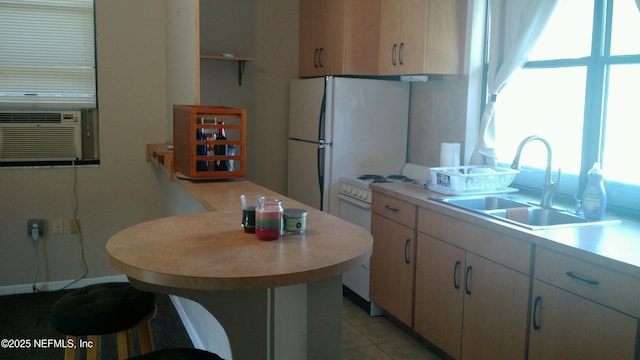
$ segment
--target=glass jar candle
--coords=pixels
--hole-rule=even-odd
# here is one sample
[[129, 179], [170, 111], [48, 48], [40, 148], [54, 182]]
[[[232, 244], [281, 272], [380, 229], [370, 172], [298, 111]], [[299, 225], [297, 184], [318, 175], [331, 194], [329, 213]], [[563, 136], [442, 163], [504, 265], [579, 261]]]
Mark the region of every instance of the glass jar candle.
[[264, 240], [274, 240], [280, 238], [283, 234], [284, 227], [283, 216], [283, 209], [281, 200], [275, 199], [271, 199], [264, 197], [259, 197], [257, 203], [255, 217], [255, 233], [258, 238]]
[[284, 209], [284, 221], [285, 233], [290, 234], [301, 234], [305, 232], [306, 228], [306, 223], [307, 211], [302, 209]]

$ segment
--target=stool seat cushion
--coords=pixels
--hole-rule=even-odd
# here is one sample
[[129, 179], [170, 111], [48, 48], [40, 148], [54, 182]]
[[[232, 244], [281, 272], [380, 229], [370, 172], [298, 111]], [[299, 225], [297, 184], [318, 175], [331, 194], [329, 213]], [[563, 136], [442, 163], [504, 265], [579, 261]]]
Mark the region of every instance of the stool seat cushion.
[[55, 328], [63, 334], [75, 336], [90, 335], [100, 335], [120, 332], [133, 327], [155, 308], [155, 297], [153, 293], [139, 290], [127, 283], [102, 283], [87, 286], [73, 291], [65, 295], [55, 302], [52, 308], [52, 322]]
[[202, 350], [191, 348], [178, 348], [174, 349], [166, 349], [153, 351], [153, 352], [130, 358], [129, 360], [225, 360], [215, 354], [204, 350]]

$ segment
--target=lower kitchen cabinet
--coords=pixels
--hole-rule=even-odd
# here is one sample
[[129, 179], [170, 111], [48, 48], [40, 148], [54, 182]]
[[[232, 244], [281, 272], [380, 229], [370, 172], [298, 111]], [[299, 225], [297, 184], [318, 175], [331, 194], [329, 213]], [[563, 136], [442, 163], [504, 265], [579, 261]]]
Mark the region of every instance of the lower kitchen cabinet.
[[413, 318], [415, 257], [416, 237], [416, 206], [397, 198], [374, 192], [372, 204], [371, 231], [374, 239], [373, 248], [370, 264], [370, 296], [372, 301], [406, 325], [411, 327]]
[[526, 351], [527, 330], [530, 278], [523, 274], [471, 253], [467, 252], [465, 273], [462, 340], [461, 359], [524, 359]]
[[637, 319], [537, 280], [533, 283], [534, 309], [532, 313], [532, 328], [530, 338], [529, 359], [634, 359], [636, 338]]
[[408, 326], [412, 325], [413, 311], [413, 285], [414, 279], [415, 229], [410, 228], [373, 213], [371, 229], [374, 239], [373, 250], [370, 265], [370, 297], [378, 305]]
[[414, 329], [441, 349], [452, 356], [459, 357], [461, 345], [462, 331], [462, 316], [464, 285], [465, 251], [461, 249], [419, 232], [417, 238], [416, 267], [415, 302]]
[[516, 270], [487, 257], [502, 258], [497, 252], [509, 250], [498, 245], [505, 241], [516, 241], [524, 246], [506, 256], [523, 259], [514, 262], [529, 271], [531, 246], [514, 239], [507, 239], [502, 235], [422, 208], [419, 209], [417, 241], [414, 330], [455, 359], [524, 359], [526, 354], [531, 278], [528, 273]]
[[536, 251], [536, 259], [535, 280], [533, 285], [529, 359], [637, 359], [638, 316], [640, 312], [640, 279], [635, 278], [585, 261], [539, 247]]

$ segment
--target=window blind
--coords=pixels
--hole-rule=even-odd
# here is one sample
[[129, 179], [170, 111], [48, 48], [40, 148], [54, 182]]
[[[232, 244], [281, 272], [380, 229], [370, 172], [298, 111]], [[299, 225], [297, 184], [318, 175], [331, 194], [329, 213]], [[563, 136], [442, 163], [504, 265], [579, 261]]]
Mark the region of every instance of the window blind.
[[94, 17], [94, 0], [0, 0], [0, 106], [27, 107], [96, 108], [96, 83]]

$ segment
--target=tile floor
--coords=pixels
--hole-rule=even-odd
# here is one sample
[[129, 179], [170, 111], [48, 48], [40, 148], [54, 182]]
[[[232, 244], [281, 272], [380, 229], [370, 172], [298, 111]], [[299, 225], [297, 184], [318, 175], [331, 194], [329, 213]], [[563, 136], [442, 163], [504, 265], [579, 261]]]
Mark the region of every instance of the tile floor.
[[371, 317], [347, 298], [343, 298], [343, 327], [342, 356], [343, 360], [349, 360], [353, 359], [362, 360], [438, 360], [447, 358], [433, 351], [423, 342], [407, 333], [398, 325], [384, 317]]

